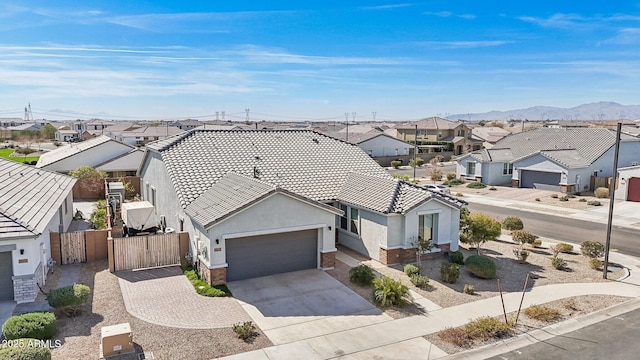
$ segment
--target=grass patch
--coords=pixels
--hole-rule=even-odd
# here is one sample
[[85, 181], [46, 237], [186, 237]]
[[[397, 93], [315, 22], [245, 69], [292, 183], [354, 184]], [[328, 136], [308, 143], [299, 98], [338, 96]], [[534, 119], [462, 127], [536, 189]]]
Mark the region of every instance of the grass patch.
[[9, 156], [14, 153], [14, 149], [7, 148], [9, 149], [0, 149], [0, 158], [2, 158], [13, 161], [21, 163], [24, 161], [28, 161], [29, 162], [34, 161], [38, 161], [39, 157], [25, 157], [21, 155], [17, 156]]
[[203, 296], [210, 297], [223, 297], [232, 296], [231, 292], [226, 285], [220, 285], [210, 286], [205, 280], [201, 279], [194, 269], [188, 268], [183, 270], [184, 275], [189, 279], [197, 293]]

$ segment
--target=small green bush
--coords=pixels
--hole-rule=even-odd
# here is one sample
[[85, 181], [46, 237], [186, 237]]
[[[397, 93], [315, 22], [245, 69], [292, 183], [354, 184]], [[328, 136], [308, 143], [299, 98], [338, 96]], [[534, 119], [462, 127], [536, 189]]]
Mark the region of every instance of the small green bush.
[[594, 192], [594, 196], [597, 198], [609, 198], [609, 189], [604, 187], [598, 187]]
[[446, 176], [447, 181], [450, 181], [456, 179], [456, 173], [450, 172], [451, 173], [447, 173]]
[[464, 293], [467, 294], [471, 295], [475, 294], [475, 289], [473, 285], [469, 284], [465, 284], [463, 290]]
[[9, 342], [4, 342], [0, 343], [0, 359], [5, 360], [52, 360], [51, 352], [48, 346], [39, 339], [22, 338], [12, 340]]
[[11, 340], [23, 338], [29, 338], [41, 340], [51, 339], [56, 334], [56, 322], [55, 315], [50, 312], [34, 312], [10, 317], [5, 323], [2, 328], [3, 335], [7, 340]]
[[414, 159], [410, 159], [409, 164], [409, 166], [413, 167], [417, 166], [418, 167], [422, 166], [424, 163], [424, 159], [418, 157], [415, 159], [415, 163], [414, 164]]
[[561, 201], [565, 202], [569, 201], [569, 197], [565, 196], [561, 197], [560, 196], [559, 201]]
[[567, 262], [563, 259], [559, 257], [553, 257], [551, 260], [552, 265], [555, 269], [559, 270], [563, 270], [567, 266]]
[[414, 274], [410, 275], [410, 280], [412, 284], [420, 288], [427, 286], [429, 282], [429, 278], [426, 276], [419, 274]]
[[479, 182], [475, 181], [477, 182], [472, 182], [467, 185], [467, 188], [477, 189], [481, 189], [486, 187], [486, 185], [480, 182]]
[[473, 274], [478, 277], [485, 279], [491, 279], [495, 278], [497, 269], [494, 261], [490, 258], [485, 256], [479, 255], [470, 255], [465, 261], [465, 268]]
[[552, 247], [552, 251], [556, 254], [562, 253], [566, 253], [568, 254], [572, 253], [574, 248], [573, 245], [565, 243], [558, 243]]
[[594, 206], [599, 206], [603, 205], [598, 201], [594, 200], [593, 201], [589, 201], [588, 200], [587, 205]]
[[573, 194], [569, 193], [570, 194], [566, 194], [565, 197], [568, 197], [566, 198], [571, 199], [577, 197]]
[[514, 242], [521, 244], [533, 244], [533, 243], [537, 238], [537, 236], [525, 230], [517, 230], [512, 233], [512, 238]]
[[462, 179], [454, 178], [455, 179], [448, 180], [443, 183], [444, 185], [451, 186], [460, 185], [464, 184], [464, 181]]
[[524, 312], [529, 318], [544, 322], [549, 322], [561, 318], [561, 313], [557, 310], [553, 308], [547, 306], [537, 305], [532, 305], [527, 308]]
[[441, 266], [441, 278], [444, 282], [451, 283], [455, 283], [459, 277], [460, 273], [459, 265], [458, 264], [448, 263], [442, 263]]
[[392, 161], [391, 160], [390, 164], [394, 169], [398, 169], [400, 165], [401, 166], [402, 165], [402, 161], [396, 160]]
[[604, 256], [605, 246], [601, 243], [593, 241], [584, 241], [581, 245], [581, 254], [590, 258], [598, 258]]
[[248, 341], [258, 335], [255, 325], [250, 320], [245, 322], [236, 324], [233, 325], [233, 330], [237, 337], [245, 341]]
[[577, 201], [582, 202], [587, 202], [586, 198], [581, 198]]
[[449, 252], [449, 256], [448, 257], [450, 262], [455, 264], [464, 265], [464, 254], [460, 251], [459, 250], [457, 251]]
[[58, 288], [50, 291], [47, 295], [47, 299], [50, 306], [59, 310], [71, 316], [75, 314], [77, 307], [87, 302], [90, 294], [90, 289], [88, 286], [80, 284], [74, 284], [74, 285]]
[[591, 268], [595, 270], [601, 269], [603, 266], [603, 261], [599, 259], [595, 258], [590, 258], [588, 262], [588, 263], [590, 267]]
[[350, 281], [362, 285], [370, 285], [375, 277], [373, 270], [369, 267], [363, 264], [357, 266], [350, 269], [349, 273], [350, 277]]
[[431, 171], [430, 179], [433, 181], [441, 181], [443, 177], [442, 172], [441, 170], [437, 168], [433, 168]]
[[499, 320], [489, 317], [480, 317], [466, 324], [465, 327], [467, 334], [470, 338], [484, 341], [491, 339], [497, 339], [505, 337], [511, 334], [512, 330], [510, 326]]
[[528, 250], [526, 250], [519, 248], [517, 248], [512, 250], [514, 255], [515, 255], [517, 260], [522, 263], [525, 263], [530, 253]]
[[380, 305], [384, 307], [392, 306], [396, 305], [400, 306], [405, 304], [410, 296], [408, 287], [400, 282], [385, 276], [381, 276], [381, 277], [373, 279], [374, 293], [374, 300]]
[[515, 216], [507, 216], [502, 222], [502, 228], [511, 231], [522, 230], [524, 227], [522, 220], [519, 217]]
[[409, 276], [416, 274], [420, 274], [420, 270], [419, 267], [413, 264], [408, 264], [404, 266], [404, 273]]
[[531, 244], [532, 247], [536, 248], [542, 246], [542, 240], [540, 239], [535, 239]]

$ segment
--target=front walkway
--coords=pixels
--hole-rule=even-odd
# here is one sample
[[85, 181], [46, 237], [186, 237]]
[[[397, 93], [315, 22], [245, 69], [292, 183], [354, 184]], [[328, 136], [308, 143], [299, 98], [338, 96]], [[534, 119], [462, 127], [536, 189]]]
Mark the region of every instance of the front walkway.
[[202, 296], [197, 293], [188, 279], [183, 274], [179, 266], [168, 267], [146, 270], [117, 272], [120, 286], [126, 309], [132, 315], [142, 320], [159, 325], [178, 328], [201, 329], [224, 328], [242, 322], [252, 320], [235, 298], [224, 297], [216, 298]]

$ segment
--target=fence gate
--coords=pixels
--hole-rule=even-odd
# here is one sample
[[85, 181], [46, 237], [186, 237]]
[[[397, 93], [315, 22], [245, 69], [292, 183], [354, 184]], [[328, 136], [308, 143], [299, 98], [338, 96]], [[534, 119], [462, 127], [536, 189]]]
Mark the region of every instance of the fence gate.
[[168, 234], [130, 237], [113, 239], [114, 249], [114, 259], [115, 271], [139, 269], [180, 264], [180, 253], [179, 234], [175, 233], [173, 234]]
[[62, 264], [81, 263], [86, 262], [86, 248], [85, 231], [78, 231], [76, 232], [61, 233], [60, 236], [61, 256]]

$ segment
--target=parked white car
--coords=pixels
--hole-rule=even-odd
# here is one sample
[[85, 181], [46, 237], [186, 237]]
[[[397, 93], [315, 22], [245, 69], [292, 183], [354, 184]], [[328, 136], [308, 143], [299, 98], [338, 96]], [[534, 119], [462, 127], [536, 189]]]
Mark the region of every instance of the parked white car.
[[443, 185], [433, 184], [428, 184], [424, 186], [424, 188], [431, 191], [436, 192], [443, 194], [450, 195], [450, 193], [451, 193], [449, 188]]

